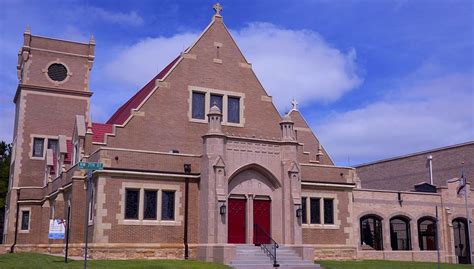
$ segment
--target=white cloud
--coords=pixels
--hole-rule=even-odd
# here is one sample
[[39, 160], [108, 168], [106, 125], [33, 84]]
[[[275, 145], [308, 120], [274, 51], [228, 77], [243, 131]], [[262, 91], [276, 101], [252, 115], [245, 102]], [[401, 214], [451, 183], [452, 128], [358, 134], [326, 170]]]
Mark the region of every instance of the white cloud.
[[474, 98], [472, 74], [450, 74], [445, 76], [419, 81], [405, 81], [393, 91], [388, 91], [383, 99], [357, 109], [341, 113], [335, 113], [326, 118], [322, 124], [313, 125], [319, 132], [319, 137], [332, 157], [340, 164], [347, 164], [348, 157], [352, 160], [351, 164], [375, 160], [458, 143], [474, 140]]
[[357, 73], [356, 52], [353, 48], [344, 53], [328, 44], [319, 34], [313, 31], [284, 29], [268, 23], [253, 23], [244, 28], [233, 33], [247, 60], [253, 63], [253, 67], [258, 77], [266, 89], [272, 96], [278, 108], [282, 109], [287, 106], [292, 98], [305, 101], [303, 105], [316, 101], [333, 101], [339, 98], [345, 93], [355, 88], [362, 82]]
[[[356, 53], [354, 49], [344, 53], [326, 43], [318, 33], [306, 30], [294, 30], [284, 29], [268, 23], [253, 23], [238, 31], [233, 31], [233, 35], [248, 60], [253, 63], [253, 67], [258, 77], [270, 95], [274, 96], [274, 102], [281, 111], [293, 97], [306, 103], [313, 101], [334, 101], [340, 97], [346, 92], [356, 87], [362, 82], [357, 74]], [[129, 47], [123, 49], [116, 59], [109, 64], [106, 69], [108, 75], [117, 80], [127, 82], [137, 87], [142, 85], [150, 79], [161, 69], [197, 38], [198, 33], [185, 33], [167, 37], [147, 38]]]
[[138, 26], [143, 25], [144, 21], [142, 17], [135, 11], [130, 11], [129, 13], [115, 12], [108, 10], [102, 9], [104, 8], [94, 7], [90, 6], [85, 9], [87, 16], [94, 16], [107, 22], [111, 23], [115, 23], [127, 25]]

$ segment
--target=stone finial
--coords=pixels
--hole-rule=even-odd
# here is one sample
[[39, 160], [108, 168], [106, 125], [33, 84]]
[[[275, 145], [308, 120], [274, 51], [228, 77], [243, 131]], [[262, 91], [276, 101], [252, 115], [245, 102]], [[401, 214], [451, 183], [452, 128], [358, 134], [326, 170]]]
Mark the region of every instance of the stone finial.
[[213, 6], [213, 10], [214, 8], [215, 12], [214, 16], [221, 17], [220, 11], [221, 12], [223, 8], [222, 7], [220, 4], [220, 3], [217, 2], [217, 4], [216, 2]]
[[31, 35], [31, 30], [29, 25], [27, 25], [25, 30], [24, 33], [26, 35]]
[[210, 109], [208, 115], [207, 113], [209, 126], [208, 133], [215, 134], [222, 134], [222, 125], [221, 127], [222, 115], [221, 111], [219, 108], [215, 103]]
[[89, 44], [95, 44], [95, 39], [93, 34], [91, 34], [89, 42]]
[[294, 130], [294, 123], [291, 118], [288, 112], [282, 119], [280, 123], [282, 134], [282, 140], [285, 141], [296, 141], [296, 138]]
[[293, 98], [292, 102], [291, 100], [292, 108], [291, 110], [294, 111], [298, 111], [297, 105], [300, 104]]

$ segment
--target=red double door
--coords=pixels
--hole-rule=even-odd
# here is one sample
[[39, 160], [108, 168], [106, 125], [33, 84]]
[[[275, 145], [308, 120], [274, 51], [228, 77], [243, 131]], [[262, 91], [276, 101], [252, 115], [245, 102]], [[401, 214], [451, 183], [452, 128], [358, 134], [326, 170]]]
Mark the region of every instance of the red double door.
[[[236, 244], [246, 244], [246, 199], [228, 199], [228, 242]], [[270, 235], [270, 200], [253, 200], [253, 216], [254, 226], [258, 225], [260, 227], [260, 234], [254, 230], [254, 243], [267, 243], [268, 239], [265, 235]]]

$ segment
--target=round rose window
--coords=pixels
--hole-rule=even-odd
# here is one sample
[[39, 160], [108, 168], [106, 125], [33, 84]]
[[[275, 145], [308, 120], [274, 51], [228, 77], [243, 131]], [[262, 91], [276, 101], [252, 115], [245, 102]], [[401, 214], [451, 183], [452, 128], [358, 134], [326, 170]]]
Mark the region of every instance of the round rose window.
[[48, 76], [53, 80], [59, 82], [64, 81], [67, 77], [67, 73], [68, 73], [66, 68], [64, 65], [57, 63], [53, 63], [55, 64], [51, 64], [48, 68]]

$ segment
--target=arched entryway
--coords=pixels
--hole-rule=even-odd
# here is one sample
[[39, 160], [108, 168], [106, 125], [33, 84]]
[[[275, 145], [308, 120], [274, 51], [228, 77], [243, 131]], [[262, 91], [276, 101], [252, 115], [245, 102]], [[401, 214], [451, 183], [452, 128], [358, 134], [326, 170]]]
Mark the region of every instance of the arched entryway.
[[280, 185], [276, 178], [267, 170], [259, 165], [253, 164], [244, 167], [235, 172], [229, 179], [228, 214], [228, 225], [227, 229], [228, 237], [228, 243], [242, 244], [259, 243], [264, 243], [272, 233], [273, 229], [282, 225], [274, 219], [282, 217], [279, 212], [277, 203], [281, 200]]
[[452, 221], [453, 227], [454, 242], [455, 250], [455, 254], [458, 258], [458, 262], [461, 264], [470, 264], [471, 262], [470, 251], [470, 247], [468, 237], [468, 233], [467, 220], [464, 218], [457, 218]]

